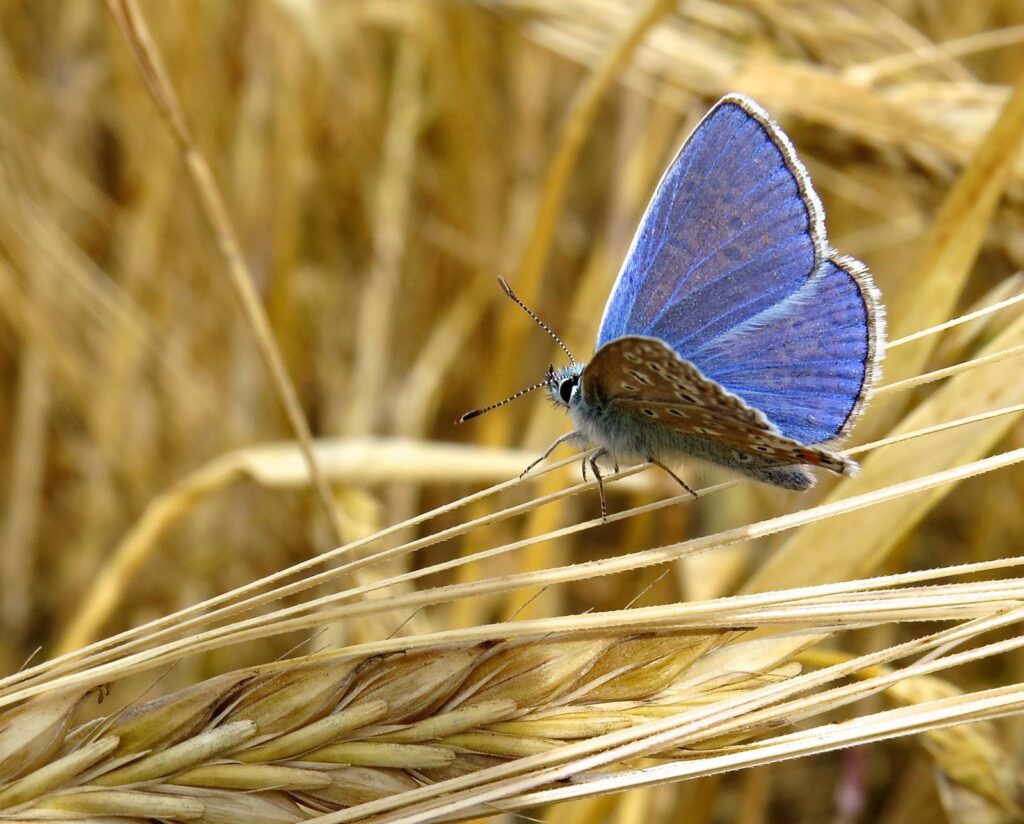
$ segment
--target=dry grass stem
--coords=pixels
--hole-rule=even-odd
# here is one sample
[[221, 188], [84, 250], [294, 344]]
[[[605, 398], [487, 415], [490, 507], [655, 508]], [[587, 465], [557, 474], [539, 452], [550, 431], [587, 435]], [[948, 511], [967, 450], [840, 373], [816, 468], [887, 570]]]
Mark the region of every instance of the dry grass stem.
[[275, 339], [266, 313], [256, 290], [236, 233], [208, 162], [196, 144], [168, 75], [148, 29], [145, 19], [135, 0], [108, 0], [108, 4], [137, 62], [151, 94], [179, 145], [184, 165], [198, 201], [225, 261], [230, 282], [252, 329], [258, 348], [269, 371], [306, 464], [314, 488], [337, 543], [342, 543], [343, 533], [328, 484], [315, 458], [311, 432], [296, 392]]
[[[353, 808], [331, 820], [346, 821], [392, 809], [404, 809], [394, 820], [420, 821], [417, 805], [439, 796], [444, 817], [533, 790], [565, 777], [661, 752], [685, 759], [675, 769], [706, 770], [724, 757], [699, 755], [703, 749], [755, 739], [732, 756], [750, 755], [763, 764], [800, 750], [809, 732], [777, 735], [781, 728], [923, 676], [1024, 645], [1019, 636], [959, 653], [949, 650], [998, 627], [1014, 625], [1024, 617], [1021, 586], [1014, 585], [1001, 609], [918, 640], [799, 675], [786, 662], [833, 631], [806, 632], [746, 642], [744, 633], [671, 630], [652, 635], [612, 634], [450, 646], [366, 657], [317, 656], [229, 674], [76, 730], [72, 721], [85, 696], [30, 701], [0, 716], [0, 774], [11, 779], [0, 798], [9, 815], [41, 810], [110, 815], [139, 814], [188, 818], [193, 809], [202, 814], [205, 795], [189, 796], [190, 787], [220, 791], [222, 803], [230, 806], [230, 791], [257, 791], [311, 809]], [[864, 740], [928, 728], [928, 716], [951, 702], [927, 699], [912, 702], [914, 712], [876, 713], [812, 743], [818, 751], [848, 742], [851, 728]], [[995, 716], [1021, 704], [1018, 688], [955, 702], [955, 712], [942, 720]], [[841, 678], [931, 650], [940, 652], [913, 664], [821, 691]], [[875, 608], [861, 619], [866, 624], [916, 618], [905, 597], [894, 610]], [[921, 591], [947, 610], [958, 600], [955, 585]], [[413, 776], [429, 785], [395, 797], [389, 778]], [[632, 773], [637, 785], [666, 779], [660, 767]], [[177, 808], [163, 789], [169, 784], [179, 788]], [[350, 786], [356, 771], [359, 791]]]

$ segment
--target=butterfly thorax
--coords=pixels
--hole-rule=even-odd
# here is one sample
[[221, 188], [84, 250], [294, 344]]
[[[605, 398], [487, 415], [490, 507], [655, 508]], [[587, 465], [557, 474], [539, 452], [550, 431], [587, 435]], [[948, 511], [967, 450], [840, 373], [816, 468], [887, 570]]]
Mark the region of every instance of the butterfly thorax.
[[547, 387], [551, 399], [555, 405], [567, 412], [575, 428], [573, 442], [579, 445], [602, 447], [611, 461], [627, 463], [646, 459], [648, 455], [665, 451], [658, 447], [659, 433], [644, 426], [629, 426], [627, 421], [616, 415], [591, 391], [585, 391], [584, 383], [587, 379], [586, 364], [575, 363], [560, 369], [548, 368]]

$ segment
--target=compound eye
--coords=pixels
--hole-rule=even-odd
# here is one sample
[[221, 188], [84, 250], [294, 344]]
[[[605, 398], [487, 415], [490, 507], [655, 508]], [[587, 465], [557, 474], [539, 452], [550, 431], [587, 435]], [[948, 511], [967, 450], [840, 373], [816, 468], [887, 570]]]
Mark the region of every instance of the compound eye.
[[562, 381], [559, 387], [559, 394], [563, 402], [568, 405], [571, 398], [572, 392], [578, 381], [578, 377], [573, 377]]

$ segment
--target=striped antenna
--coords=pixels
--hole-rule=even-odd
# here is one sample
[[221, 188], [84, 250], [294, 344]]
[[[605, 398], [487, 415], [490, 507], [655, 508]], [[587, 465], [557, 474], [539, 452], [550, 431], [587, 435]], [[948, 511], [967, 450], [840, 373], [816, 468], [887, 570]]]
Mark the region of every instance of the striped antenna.
[[506, 404], [526, 394], [544, 386], [549, 383], [549, 377], [545, 375], [545, 378], [536, 384], [527, 388], [518, 391], [504, 400], [492, 404], [485, 407], [472, 410], [459, 417], [454, 423], [460, 424]]
[[[455, 423], [460, 424], [506, 404], [526, 394], [551, 383], [553, 379], [554, 369], [550, 365], [544, 379], [529, 387], [518, 391], [502, 401], [480, 408], [469, 411], [458, 418]], [[532, 318], [559, 346], [569, 359], [570, 363], [574, 365], [577, 363], [568, 348], [555, 332], [518, 298], [505, 278], [499, 276], [498, 281], [505, 293], [510, 298]]]
[[506, 295], [510, 298], [532, 318], [559, 346], [567, 356], [572, 365], [576, 365], [576, 362], [568, 348], [556, 333], [529, 308], [523, 303], [513, 291], [510, 285], [503, 277], [498, 277], [499, 282]]

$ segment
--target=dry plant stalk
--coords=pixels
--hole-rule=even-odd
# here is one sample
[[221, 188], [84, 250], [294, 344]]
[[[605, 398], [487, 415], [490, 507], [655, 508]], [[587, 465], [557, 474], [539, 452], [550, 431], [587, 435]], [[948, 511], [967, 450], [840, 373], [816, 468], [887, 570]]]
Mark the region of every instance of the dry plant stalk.
[[261, 355], [270, 373], [294, 434], [328, 524], [334, 533], [335, 543], [342, 543], [343, 532], [327, 481], [317, 462], [313, 447], [311, 430], [302, 410], [299, 398], [271, 329], [270, 323], [256, 289], [238, 238], [208, 162], [196, 143], [160, 56], [156, 49], [144, 17], [135, 0], [108, 0], [108, 4], [137, 62], [151, 94], [180, 148], [183, 163], [201, 209], [211, 228], [226, 265], [228, 277], [252, 330]]
[[696, 662], [735, 634], [685, 632], [643, 636], [611, 635], [579, 639], [466, 645], [357, 659], [316, 656], [224, 675], [105, 719], [75, 727], [75, 714], [90, 693], [65, 694], [28, 702], [0, 716], [0, 812], [6, 818], [52, 810], [67, 814], [147, 816], [183, 820], [210, 816], [205, 806], [213, 804], [219, 815], [242, 821], [262, 807], [264, 817], [287, 821], [355, 805], [522, 756], [552, 750], [563, 741], [591, 737], [640, 723], [646, 713], [677, 712], [768, 677], [792, 672], [777, 655], [763, 662], [765, 672], [703, 671], [685, 699], [657, 699], [686, 678]]
[[[802, 674], [791, 658], [825, 639], [828, 631], [787, 633], [752, 639], [737, 631], [670, 631], [640, 634], [610, 633], [432, 647], [385, 655], [320, 654], [227, 674], [113, 715], [76, 726], [75, 717], [93, 691], [57, 693], [21, 704], [0, 716], [0, 819], [72, 815], [162, 818], [173, 820], [296, 821], [335, 810], [332, 821], [354, 821], [379, 812], [389, 821], [445, 820], [495, 812], [525, 805], [579, 774], [575, 794], [606, 791], [601, 782], [632, 775], [637, 785], [657, 780], [658, 765], [700, 772], [731, 767], [708, 766], [733, 756], [770, 761], [802, 746], [812, 729], [779, 735], [793, 725], [887, 689], [907, 709], [892, 728], [871, 732], [872, 715], [850, 721], [854, 740], [935, 729], [923, 741], [940, 766], [957, 746], [959, 761], [945, 774], [958, 785], [1011, 811], [1018, 774], [1012, 770], [994, 784], [992, 736], [947, 730], [954, 720], [993, 717], [1024, 708], [1024, 687], [992, 695], [998, 703], [978, 709], [958, 696], [929, 673], [1024, 646], [1019, 637], [950, 654], [967, 640], [1023, 620], [1024, 600], [1019, 587], [953, 585], [947, 595], [921, 589], [925, 612], [905, 611], [906, 619], [958, 601], [1002, 609], [915, 641]], [[930, 649], [935, 653], [900, 671], [883, 664]], [[863, 614], [884, 614], [885, 599], [862, 603]], [[820, 621], [832, 606], [838, 620], [841, 603], [825, 597]], [[430, 786], [453, 788], [431, 801]], [[822, 690], [856, 674], [861, 680]], [[829, 732], [811, 737], [828, 747]], [[873, 596], [870, 587], [855, 601]]]

